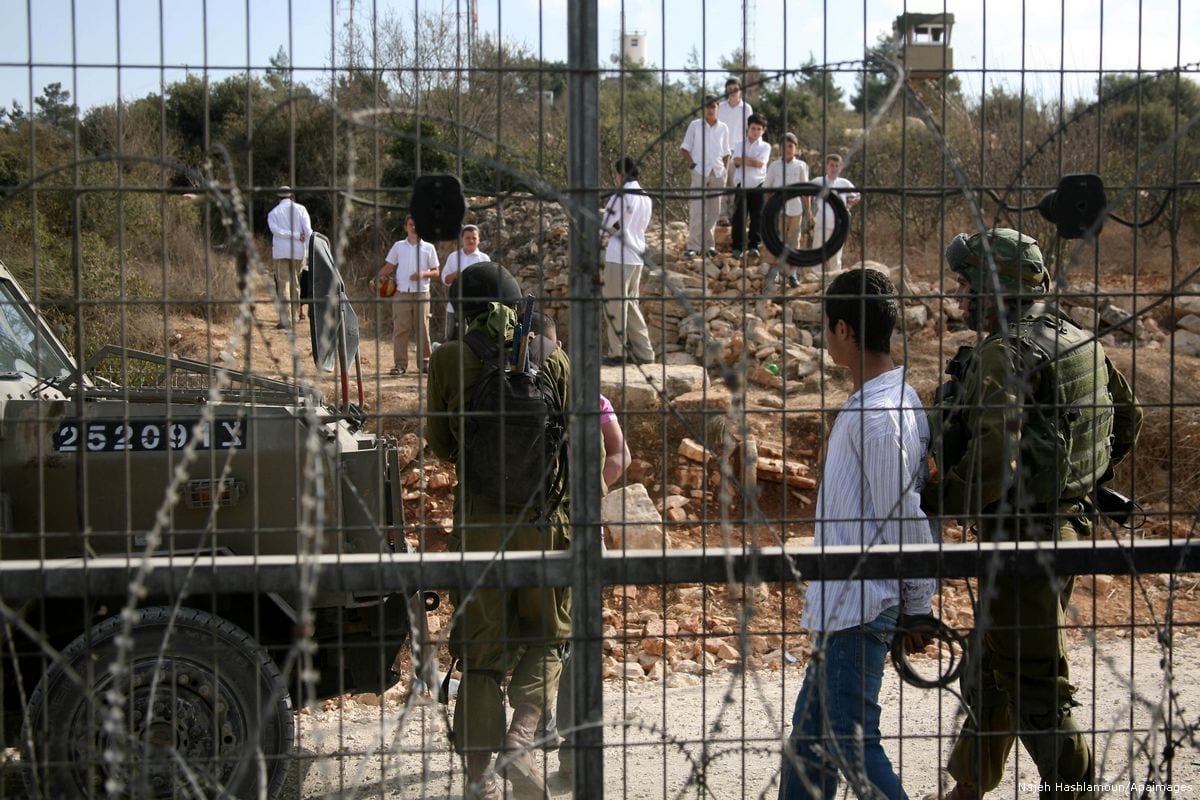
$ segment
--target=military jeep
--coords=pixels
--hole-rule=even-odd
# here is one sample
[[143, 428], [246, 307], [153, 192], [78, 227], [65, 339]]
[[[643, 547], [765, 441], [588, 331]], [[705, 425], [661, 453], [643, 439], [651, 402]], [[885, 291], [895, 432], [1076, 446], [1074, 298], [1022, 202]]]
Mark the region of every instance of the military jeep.
[[[89, 559], [117, 556], [130, 561], [130, 589], [114, 596], [35, 596], [27, 600], [0, 599], [5, 624], [0, 634], [5, 747], [19, 747], [31, 797], [274, 797], [283, 785], [294, 740], [293, 696], [304, 700], [352, 691], [382, 692], [394, 682], [393, 660], [409, 627], [411, 597], [320, 592], [303, 587], [303, 554], [386, 553], [404, 545], [396, 447], [361, 428], [361, 417], [329, 406], [292, 384], [244, 373], [219, 371], [211, 364], [105, 347], [81, 369], [6, 269], [0, 264], [0, 561], [86, 569]], [[169, 593], [139, 590], [136, 566], [149, 554], [197, 564], [196, 569], [220, 570], [219, 556], [297, 556], [297, 585], [292, 592], [259, 593], [253, 584], [192, 593], [185, 579]]]

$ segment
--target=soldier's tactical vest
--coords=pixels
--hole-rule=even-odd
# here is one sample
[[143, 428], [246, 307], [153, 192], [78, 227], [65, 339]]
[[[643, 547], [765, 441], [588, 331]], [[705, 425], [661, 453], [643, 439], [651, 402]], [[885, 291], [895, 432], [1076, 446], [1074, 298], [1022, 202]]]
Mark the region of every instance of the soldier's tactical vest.
[[1019, 505], [1051, 505], [1063, 499], [1078, 499], [1090, 494], [1110, 465], [1114, 414], [1105, 354], [1101, 345], [1069, 321], [1045, 312], [1024, 317], [1009, 326], [1009, 332], [1020, 348], [1023, 357], [1017, 360], [1025, 378], [1035, 388], [1024, 409], [1016, 491]]

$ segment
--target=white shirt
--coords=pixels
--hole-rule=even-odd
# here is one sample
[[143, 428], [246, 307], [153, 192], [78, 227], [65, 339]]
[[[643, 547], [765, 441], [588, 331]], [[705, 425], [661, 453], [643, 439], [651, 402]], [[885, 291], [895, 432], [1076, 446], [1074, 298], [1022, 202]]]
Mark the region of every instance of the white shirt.
[[[489, 255], [477, 249], [474, 253], [467, 254], [461, 248], [448, 255], [447, 260], [441, 274], [441, 278], [444, 284], [450, 286], [449, 277], [458, 273], [472, 264], [490, 261]], [[453, 303], [447, 302], [447, 311], [453, 313]]]
[[[797, 157], [790, 162], [784, 162], [782, 158], [775, 160], [768, 165], [764, 184], [765, 188], [779, 188], [791, 184], [808, 182], [809, 178], [808, 164], [802, 159]], [[802, 198], [797, 196], [788, 200], [785, 206], [785, 214], [792, 217], [801, 216], [803, 212]]]
[[767, 165], [771, 152], [771, 145], [760, 137], [756, 142], [745, 139], [734, 146], [734, 157], [747, 158], [761, 161], [763, 166], [759, 167], [748, 166], [744, 164], [741, 168], [735, 167], [735, 185], [753, 188], [762, 185], [765, 178]]
[[438, 269], [439, 260], [434, 246], [430, 243], [420, 240], [414, 245], [403, 239], [394, 243], [385, 260], [389, 264], [395, 265], [395, 276], [397, 294], [404, 293], [429, 292], [430, 286], [430, 278], [422, 278], [416, 283], [412, 279], [417, 273]]
[[[816, 224], [826, 229], [833, 230], [835, 223], [835, 217], [833, 211], [825, 200], [815, 199], [816, 207], [815, 213]], [[823, 175], [810, 182], [822, 187], [829, 186], [835, 189], [845, 190], [854, 188], [853, 183], [841, 176], [830, 182], [827, 176]], [[858, 197], [857, 193], [848, 193], [843, 191], [838, 193], [840, 198], [848, 205], [851, 200]]]
[[[927, 419], [919, 396], [904, 380], [904, 369], [899, 367], [870, 380], [841, 407], [829, 438], [815, 515], [815, 546], [898, 544], [921, 544], [933, 542], [931, 524], [920, 507], [920, 493], [928, 479], [926, 448], [930, 440]], [[810, 581], [800, 623], [810, 631], [836, 631], [859, 626], [876, 618], [883, 611], [898, 604], [906, 614], [930, 613], [934, 579], [887, 580], [882, 579]]]
[[611, 234], [606, 249], [605, 260], [612, 263], [628, 265], [642, 265], [644, 252], [646, 247], [645, 232], [651, 222], [652, 213], [651, 200], [637, 180], [625, 182], [621, 191], [611, 196], [606, 206], [602, 227]]
[[752, 107], [748, 102], [742, 101], [736, 106], [731, 106], [727, 99], [718, 104], [718, 120], [726, 125], [730, 132], [730, 141], [731, 147], [744, 140], [749, 116], [754, 113]]
[[313, 231], [309, 214], [303, 205], [296, 203], [290, 198], [283, 198], [268, 214], [268, 226], [272, 233], [272, 259], [306, 260], [307, 243], [311, 240]]
[[732, 153], [729, 130], [720, 120], [709, 126], [704, 118], [692, 120], [688, 127], [681, 148], [687, 151], [695, 165], [693, 172], [702, 177], [710, 175], [722, 179], [726, 176], [724, 158]]

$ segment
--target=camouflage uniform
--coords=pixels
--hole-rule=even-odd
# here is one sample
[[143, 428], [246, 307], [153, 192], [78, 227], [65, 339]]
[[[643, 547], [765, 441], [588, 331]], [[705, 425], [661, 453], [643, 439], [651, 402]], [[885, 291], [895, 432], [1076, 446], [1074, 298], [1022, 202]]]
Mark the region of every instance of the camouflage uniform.
[[[462, 676], [454, 716], [454, 744], [459, 753], [491, 753], [505, 748], [505, 714], [502, 685], [506, 674], [511, 670], [507, 692], [516, 725], [517, 709], [536, 707], [535, 722], [554, 699], [562, 667], [562, 650], [570, 634], [570, 587], [537, 587], [518, 589], [479, 589], [451, 594], [458, 611], [451, 638], [451, 653], [462, 660]], [[455, 528], [448, 547], [465, 552], [479, 552], [567, 550], [569, 543], [569, 523], [565, 501], [546, 523], [533, 524], [534, 511], [519, 519], [517, 513], [489, 499], [468, 494], [460, 482], [456, 499]], [[464, 410], [483, 365], [465, 343], [451, 340], [434, 351], [430, 360], [428, 442], [435, 455], [459, 464], [470, 454], [462, 446]], [[470, 320], [469, 329], [484, 328], [493, 339], [511, 340], [516, 316], [510, 307], [491, 302], [489, 311]], [[542, 367], [566, 398], [568, 389], [569, 360], [559, 349], [548, 356]]]
[[[931, 422], [941, 481], [926, 488], [924, 505], [928, 511], [972, 524], [980, 541], [1070, 541], [1091, 536], [1095, 509], [1091, 498], [1097, 483], [1111, 476], [1111, 466], [1130, 450], [1141, 426], [1141, 411], [1124, 376], [1113, 367], [1099, 342], [1037, 300], [1050, 286], [1035, 240], [1004, 228], [986, 233], [996, 271], [989, 270], [980, 235], [958, 238], [947, 250], [949, 265], [972, 285], [975, 328], [988, 307], [987, 293], [999, 288], [1006, 306], [1005, 326], [995, 324], [967, 361], [956, 397], [934, 409]], [[1046, 784], [1092, 782], [1095, 769], [1087, 741], [1072, 719], [1074, 687], [1070, 684], [1063, 622], [1074, 581], [1047, 574], [1035, 577], [987, 574], [980, 580], [975, 632], [961, 686], [971, 711], [951, 755], [948, 770], [960, 785], [981, 794], [998, 786], [1017, 731]], [[1047, 796], [1075, 796], [1048, 790]]]

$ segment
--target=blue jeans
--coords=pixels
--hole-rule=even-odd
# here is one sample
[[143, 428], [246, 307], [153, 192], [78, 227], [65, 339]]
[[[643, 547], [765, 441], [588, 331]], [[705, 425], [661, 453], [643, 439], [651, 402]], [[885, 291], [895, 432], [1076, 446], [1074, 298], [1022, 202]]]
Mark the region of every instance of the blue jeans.
[[862, 627], [818, 634], [795, 707], [792, 730], [783, 760], [779, 800], [814, 798], [833, 800], [837, 794], [839, 770], [859, 798], [908, 799], [880, 742], [880, 707], [878, 703], [886, 654], [897, 623], [899, 608], [893, 606]]

